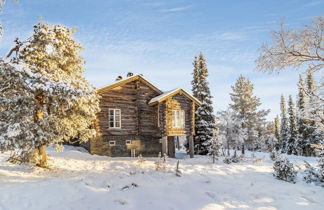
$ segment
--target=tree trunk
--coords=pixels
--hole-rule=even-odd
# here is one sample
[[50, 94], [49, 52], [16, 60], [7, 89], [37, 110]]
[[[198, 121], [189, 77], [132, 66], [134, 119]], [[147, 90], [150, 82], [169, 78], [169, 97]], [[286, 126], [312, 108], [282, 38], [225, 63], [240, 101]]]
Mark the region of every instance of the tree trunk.
[[44, 168], [47, 166], [47, 158], [46, 149], [46, 145], [42, 145], [38, 147], [38, 153], [40, 157], [40, 162], [39, 160], [38, 166]]
[[191, 134], [188, 138], [189, 142], [189, 152], [190, 158], [194, 158], [194, 146], [193, 137]]
[[179, 136], [175, 137], [177, 138], [177, 149], [180, 150], [180, 143]]
[[246, 154], [245, 153], [245, 147], [243, 143], [242, 148], [242, 155]]

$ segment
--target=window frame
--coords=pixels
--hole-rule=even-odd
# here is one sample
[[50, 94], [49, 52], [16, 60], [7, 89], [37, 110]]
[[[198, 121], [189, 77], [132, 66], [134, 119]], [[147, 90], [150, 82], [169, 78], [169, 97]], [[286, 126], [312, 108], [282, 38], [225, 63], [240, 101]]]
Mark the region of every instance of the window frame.
[[125, 140], [125, 145], [131, 145], [132, 144], [132, 140]]
[[176, 110], [172, 110], [171, 116], [172, 118], [172, 128], [184, 129], [185, 127], [185, 113], [183, 109], [178, 109]]
[[116, 141], [112, 140], [110, 141], [109, 142], [109, 146], [111, 147], [116, 146]]
[[[121, 109], [111, 108], [109, 108], [108, 111], [108, 123], [109, 129], [121, 129]], [[119, 111], [119, 115], [118, 119], [119, 117], [118, 121], [117, 121], [116, 119], [116, 111]], [[113, 111], [113, 121], [111, 121], [110, 117], [111, 115], [111, 111]], [[111, 124], [109, 123], [113, 122], [113, 127], [111, 127]], [[116, 124], [118, 123], [116, 122], [119, 122], [119, 126], [116, 126]]]

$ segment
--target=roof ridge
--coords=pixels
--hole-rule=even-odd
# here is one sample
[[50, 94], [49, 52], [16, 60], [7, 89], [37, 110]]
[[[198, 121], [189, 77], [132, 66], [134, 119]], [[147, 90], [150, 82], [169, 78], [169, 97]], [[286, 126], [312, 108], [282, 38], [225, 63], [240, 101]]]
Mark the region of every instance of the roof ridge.
[[112, 88], [120, 86], [128, 82], [134, 81], [135, 80], [139, 78], [143, 80], [149, 86], [153, 89], [160, 93], [162, 93], [164, 92], [157, 87], [151, 82], [142, 75], [144, 74], [137, 74], [139, 75], [135, 75], [128, 77], [127, 77], [121, 80], [116, 81], [113, 83], [100, 88], [98, 88], [98, 92], [100, 92], [106, 90], [112, 89]]
[[149, 105], [150, 105], [160, 102], [164, 101], [164, 100], [169, 97], [167, 96], [173, 94], [175, 92], [180, 91], [184, 92], [187, 96], [188, 97], [190, 98], [198, 104], [201, 105], [201, 102], [196, 98], [186, 91], [184, 89], [180, 88], [178, 88], [168, 91], [165, 92], [153, 98], [149, 101]]

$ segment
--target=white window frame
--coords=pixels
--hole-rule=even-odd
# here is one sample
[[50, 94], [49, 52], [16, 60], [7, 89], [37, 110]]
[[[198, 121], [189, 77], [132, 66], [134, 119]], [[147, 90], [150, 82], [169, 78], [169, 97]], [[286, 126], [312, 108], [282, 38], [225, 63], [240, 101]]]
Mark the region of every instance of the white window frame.
[[[109, 108], [108, 111], [108, 124], [109, 128], [113, 128], [113, 129], [115, 128], [120, 129], [121, 127], [121, 109]], [[111, 121], [110, 116], [111, 116], [110, 112], [113, 111], [113, 121]], [[116, 111], [119, 111], [119, 118], [116, 117]], [[116, 126], [116, 125], [119, 120], [119, 126]], [[113, 126], [110, 125], [111, 122], [113, 122]]]
[[109, 146], [116, 146], [116, 141], [109, 141]]
[[185, 128], [185, 114], [184, 110], [172, 110], [172, 128]]
[[131, 145], [132, 144], [132, 140], [126, 140], [125, 143], [127, 145]]

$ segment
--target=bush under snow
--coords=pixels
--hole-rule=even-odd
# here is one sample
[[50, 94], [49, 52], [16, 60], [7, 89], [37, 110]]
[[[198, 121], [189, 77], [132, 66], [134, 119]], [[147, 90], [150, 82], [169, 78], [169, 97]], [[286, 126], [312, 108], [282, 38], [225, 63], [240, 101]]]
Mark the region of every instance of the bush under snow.
[[295, 183], [295, 182], [297, 175], [297, 171], [295, 170], [293, 165], [287, 158], [283, 157], [278, 157], [274, 163], [273, 167], [274, 171], [273, 175], [278, 179], [283, 180], [289, 182]]

